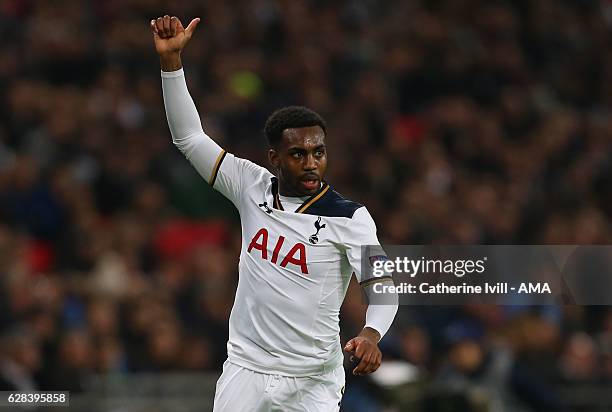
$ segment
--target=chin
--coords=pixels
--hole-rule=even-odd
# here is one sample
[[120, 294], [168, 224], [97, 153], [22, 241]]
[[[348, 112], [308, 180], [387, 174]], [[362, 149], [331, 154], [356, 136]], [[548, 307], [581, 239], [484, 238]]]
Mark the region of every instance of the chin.
[[312, 189], [307, 189], [303, 187], [300, 187], [298, 191], [299, 194], [300, 192], [300, 196], [310, 196], [316, 193], [319, 189], [319, 187]]
[[293, 196], [299, 197], [310, 196], [315, 193], [318, 189], [319, 188], [311, 190], [304, 187], [299, 183], [297, 183], [294, 187], [293, 185], [292, 191], [294, 194]]

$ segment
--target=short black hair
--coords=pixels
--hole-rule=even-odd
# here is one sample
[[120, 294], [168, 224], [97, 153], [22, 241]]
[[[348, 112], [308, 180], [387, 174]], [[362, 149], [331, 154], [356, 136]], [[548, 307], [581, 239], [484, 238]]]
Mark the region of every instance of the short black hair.
[[314, 111], [304, 106], [288, 106], [274, 111], [268, 118], [265, 124], [264, 131], [265, 135], [270, 147], [276, 147], [281, 140], [283, 131], [290, 128], [296, 128], [316, 126], [320, 126], [325, 134], [327, 133], [326, 123], [320, 115]]

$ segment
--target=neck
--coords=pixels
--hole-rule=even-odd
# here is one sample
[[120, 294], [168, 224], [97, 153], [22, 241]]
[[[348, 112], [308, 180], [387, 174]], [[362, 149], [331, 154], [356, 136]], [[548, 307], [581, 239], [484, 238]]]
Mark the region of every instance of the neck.
[[307, 194], [300, 194], [286, 187], [279, 185], [279, 195], [289, 197], [301, 197], [310, 196]]

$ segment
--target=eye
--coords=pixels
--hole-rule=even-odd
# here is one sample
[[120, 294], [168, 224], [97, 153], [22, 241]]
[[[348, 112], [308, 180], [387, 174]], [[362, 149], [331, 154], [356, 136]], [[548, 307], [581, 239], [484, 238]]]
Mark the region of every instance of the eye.
[[295, 152], [291, 154], [292, 157], [296, 159], [299, 159], [303, 157], [303, 154], [300, 152]]
[[323, 157], [325, 153], [325, 151], [321, 149], [322, 150], [318, 150], [315, 152], [315, 156], [318, 157]]

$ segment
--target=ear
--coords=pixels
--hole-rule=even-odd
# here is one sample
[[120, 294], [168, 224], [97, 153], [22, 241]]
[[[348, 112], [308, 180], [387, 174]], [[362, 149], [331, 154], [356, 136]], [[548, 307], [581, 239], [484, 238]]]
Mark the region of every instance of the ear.
[[280, 165], [280, 160], [278, 152], [275, 149], [271, 148], [268, 151], [268, 159], [271, 165], [274, 169], [279, 169]]

